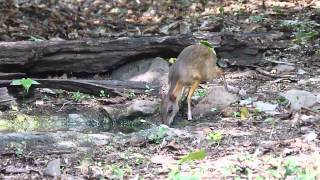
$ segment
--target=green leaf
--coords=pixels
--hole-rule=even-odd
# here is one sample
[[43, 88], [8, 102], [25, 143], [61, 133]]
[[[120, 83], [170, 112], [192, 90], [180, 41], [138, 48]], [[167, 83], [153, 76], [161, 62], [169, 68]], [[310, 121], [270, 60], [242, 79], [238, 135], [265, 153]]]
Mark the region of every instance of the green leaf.
[[209, 41], [205, 40], [202, 40], [198, 43], [206, 46], [211, 50], [212, 50], [212, 51], [216, 56], [216, 53], [214, 49], [214, 47]]
[[12, 85], [21, 85], [27, 93], [28, 93], [28, 92], [30, 88], [33, 84], [41, 84], [36, 81], [32, 79], [28, 78], [23, 78], [18, 80], [14, 80], [9, 84]]
[[249, 117], [249, 111], [247, 107], [242, 107], [240, 110], [240, 119], [243, 120], [247, 120]]
[[201, 160], [205, 158], [206, 157], [206, 153], [205, 150], [200, 150], [198, 151], [189, 153], [189, 154], [185, 156], [181, 159], [180, 158], [179, 164], [181, 164], [188, 161]]
[[33, 83], [34, 80], [33, 80], [29, 78], [26, 79], [24, 78], [20, 80], [21, 83], [23, 87], [26, 91], [27, 92], [28, 92]]
[[217, 110], [217, 108], [214, 108], [214, 107], [209, 110], [212, 112], [216, 112]]
[[199, 177], [195, 175], [189, 176], [185, 175], [184, 176], [181, 172], [179, 167], [178, 167], [171, 169], [171, 170], [168, 175], [169, 175], [169, 178], [167, 179], [172, 180], [200, 180], [200, 177]]
[[[40, 84], [40, 83], [32, 79], [31, 78], [33, 86], [35, 84]], [[28, 79], [29, 79], [29, 78], [28, 77]]]
[[223, 137], [222, 133], [219, 131], [215, 132], [212, 132], [207, 135], [206, 139], [210, 141], [212, 141], [216, 143], [220, 143]]
[[18, 80], [14, 80], [9, 84], [12, 85], [21, 85], [21, 82], [19, 78]]
[[29, 40], [29, 41], [40, 42], [44, 40], [33, 36], [31, 36]]
[[268, 169], [267, 172], [269, 172], [272, 176], [280, 179], [281, 177], [281, 175], [278, 169]]
[[202, 40], [198, 43], [204, 45], [210, 48], [214, 48], [213, 45], [208, 41], [206, 40]]
[[149, 140], [154, 141], [157, 143], [161, 143], [160, 142], [166, 135], [168, 130], [169, 129], [165, 126], [160, 125], [157, 130], [151, 133], [148, 137]]

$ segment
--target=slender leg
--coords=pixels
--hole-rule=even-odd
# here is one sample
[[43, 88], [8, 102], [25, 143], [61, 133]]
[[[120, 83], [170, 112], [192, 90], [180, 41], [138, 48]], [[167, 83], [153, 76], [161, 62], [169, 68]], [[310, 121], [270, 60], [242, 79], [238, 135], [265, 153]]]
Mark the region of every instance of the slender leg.
[[195, 91], [198, 87], [200, 83], [200, 80], [199, 82], [198, 80], [194, 82], [190, 88], [187, 99], [188, 105], [188, 120], [192, 120], [191, 108], [191, 104], [192, 96]]
[[182, 98], [183, 96], [182, 101], [183, 103], [187, 98], [188, 93], [190, 88], [186, 86], [185, 88], [184, 86], [182, 93], [183, 91]]

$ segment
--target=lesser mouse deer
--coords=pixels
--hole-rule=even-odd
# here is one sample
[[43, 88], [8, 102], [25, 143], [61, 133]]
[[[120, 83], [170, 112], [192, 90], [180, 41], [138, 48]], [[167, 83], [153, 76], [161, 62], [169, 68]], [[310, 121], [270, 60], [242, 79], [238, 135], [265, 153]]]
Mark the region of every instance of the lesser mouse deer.
[[223, 79], [225, 88], [227, 88], [223, 70], [216, 66], [216, 62], [217, 60], [215, 52], [207, 46], [200, 44], [195, 45], [191, 45], [183, 49], [183, 50], [179, 55], [175, 64], [170, 67], [168, 80], [169, 86], [169, 91], [162, 99], [160, 110], [160, 114], [162, 122], [167, 125], [170, 126], [173, 121], [175, 116], [179, 110], [179, 100], [180, 100], [185, 87], [188, 87], [189, 89], [187, 97], [188, 111], [188, 120], [192, 120], [191, 107], [191, 99], [193, 94], [198, 87], [201, 82], [205, 81], [209, 81], [217, 77], [223, 76]]

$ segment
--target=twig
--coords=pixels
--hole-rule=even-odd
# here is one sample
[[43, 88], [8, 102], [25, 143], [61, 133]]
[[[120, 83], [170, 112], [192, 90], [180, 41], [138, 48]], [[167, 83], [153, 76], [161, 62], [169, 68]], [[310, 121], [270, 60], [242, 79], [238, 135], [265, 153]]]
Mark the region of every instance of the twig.
[[274, 60], [270, 60], [266, 59], [266, 61], [277, 64], [284, 64], [292, 66], [296, 65], [295, 64], [287, 62], [280, 61]]
[[301, 107], [301, 109], [303, 109], [316, 114], [320, 116], [320, 112], [318, 112], [314, 110], [307, 107], [303, 107], [305, 106]]
[[64, 154], [71, 154], [75, 152], [73, 151], [64, 150], [58, 151], [59, 150], [55, 151], [50, 151], [49, 150], [48, 155], [57, 154], [59, 155]]
[[0, 103], [4, 103], [9, 102], [15, 100], [14, 98], [9, 98], [11, 99], [0, 100]]
[[281, 75], [271, 74], [270, 72], [263, 70], [260, 68], [256, 68], [255, 70], [261, 74], [265, 76], [271, 77], [274, 78], [286, 78], [291, 80], [295, 80], [297, 79], [293, 79], [297, 76], [291, 75]]
[[[90, 105], [90, 103], [70, 103], [73, 101], [68, 101], [64, 103], [63, 103], [61, 107], [57, 112], [63, 111], [61, 110], [65, 107], [64, 106], [69, 104], [70, 105]], [[54, 105], [59, 105], [57, 104], [56, 104]]]
[[274, 128], [275, 127], [272, 127], [269, 138], [271, 140], [273, 134]]

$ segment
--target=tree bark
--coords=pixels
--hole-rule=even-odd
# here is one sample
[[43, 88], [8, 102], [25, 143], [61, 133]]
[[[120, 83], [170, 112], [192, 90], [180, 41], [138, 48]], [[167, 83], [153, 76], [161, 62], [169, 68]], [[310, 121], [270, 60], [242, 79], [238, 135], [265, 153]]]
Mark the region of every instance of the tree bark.
[[[39, 85], [33, 85], [34, 87], [45, 88], [58, 89], [62, 89], [70, 91], [78, 91], [83, 93], [95, 95], [99, 95], [102, 89], [106, 93], [104, 94], [108, 94], [112, 96], [115, 95], [126, 96], [127, 91], [131, 91], [136, 94], [140, 94], [145, 93], [147, 83], [143, 82], [124, 81], [110, 80], [78, 80], [46, 79], [33, 79], [40, 83]], [[11, 81], [9, 80], [0, 80], [0, 87], [7, 87], [14, 88], [10, 85]], [[151, 85], [148, 85], [154, 89], [150, 94], [153, 95], [158, 95], [158, 88]]]
[[95, 39], [85, 40], [67, 41], [15, 42], [0, 42], [0, 71], [7, 73], [26, 73], [27, 75], [41, 73], [59, 72], [64, 73], [100, 73], [109, 72], [121, 65], [138, 59], [149, 58], [160, 56], [165, 58], [170, 57], [175, 57], [187, 46], [193, 44], [202, 39], [208, 39], [215, 47], [218, 57], [233, 65], [249, 66], [259, 64], [263, 56], [263, 52], [267, 49], [278, 48], [286, 48], [288, 45], [288, 41], [280, 40], [283, 38], [283, 34], [279, 32], [272, 32], [270, 33], [247, 33], [237, 34], [213, 33], [205, 35], [203, 34], [197, 34], [190, 36], [145, 37], [125, 38], [121, 38], [113, 40]]

